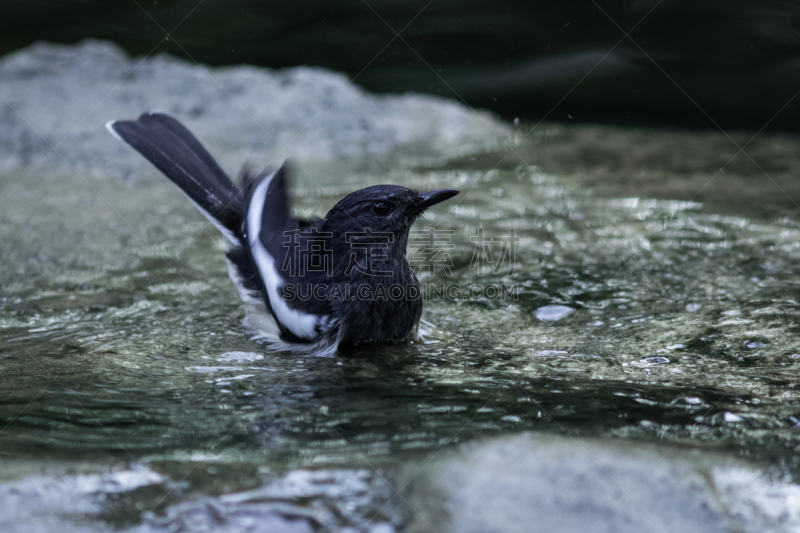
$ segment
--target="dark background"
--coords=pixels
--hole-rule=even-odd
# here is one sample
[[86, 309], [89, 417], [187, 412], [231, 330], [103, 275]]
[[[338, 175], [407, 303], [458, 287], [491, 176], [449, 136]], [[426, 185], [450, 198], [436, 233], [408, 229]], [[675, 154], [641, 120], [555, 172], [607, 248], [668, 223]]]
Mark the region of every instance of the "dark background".
[[[368, 4], [358, 0], [48, 0], [4, 0], [0, 5], [0, 55], [41, 40], [71, 43], [90, 37], [115, 41], [135, 56], [162, 52], [212, 65], [251, 64], [276, 68], [299, 65], [317, 65], [348, 73], [359, 84], [375, 92], [425, 92], [465, 100], [469, 105], [491, 109], [510, 119], [575, 121], [703, 128], [762, 128], [800, 89], [800, 1], [717, 1], [675, 0], [596, 1], [454, 0], [370, 0]], [[800, 101], [797, 97], [768, 125], [768, 129], [800, 131]], [[411, 22], [398, 39], [388, 25], [398, 31]], [[161, 40], [179, 23], [170, 40]], [[633, 26], [632, 41], [623, 37]]]

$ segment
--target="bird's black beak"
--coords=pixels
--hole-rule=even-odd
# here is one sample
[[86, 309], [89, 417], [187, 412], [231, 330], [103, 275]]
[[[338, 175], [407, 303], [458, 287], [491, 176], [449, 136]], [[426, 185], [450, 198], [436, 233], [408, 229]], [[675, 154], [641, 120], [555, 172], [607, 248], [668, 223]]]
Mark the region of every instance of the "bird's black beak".
[[424, 192], [419, 195], [417, 202], [408, 209], [406, 213], [408, 217], [414, 217], [419, 215], [428, 208], [451, 198], [458, 194], [461, 191], [446, 189]]

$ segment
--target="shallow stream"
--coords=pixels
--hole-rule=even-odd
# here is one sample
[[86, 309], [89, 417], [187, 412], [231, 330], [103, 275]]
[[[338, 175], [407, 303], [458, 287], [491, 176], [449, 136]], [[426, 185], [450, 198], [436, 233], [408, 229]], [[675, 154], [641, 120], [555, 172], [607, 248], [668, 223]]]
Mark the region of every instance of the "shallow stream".
[[[542, 126], [518, 150], [530, 163], [498, 161], [505, 152], [421, 166], [396, 164], [398, 153], [371, 161], [368, 173], [346, 158], [330, 163], [304, 163], [294, 182], [295, 207], [302, 215], [323, 215], [337, 199], [358, 187], [390, 181], [424, 189], [457, 187], [463, 194], [433, 210], [415, 226], [448, 235], [447, 262], [423, 267], [422, 285], [458, 285], [456, 297], [438, 297], [429, 290], [424, 315], [431, 329], [423, 345], [369, 347], [347, 357], [321, 358], [274, 354], [248, 339], [243, 309], [227, 276], [219, 233], [164, 179], [117, 181], [92, 168], [79, 174], [59, 168], [5, 172], [0, 180], [0, 197], [6, 198], [0, 218], [0, 459], [15, 459], [3, 473], [8, 521], [69, 515], [76, 529], [202, 530], [220, 521], [214, 508], [224, 507], [231, 532], [274, 520], [285, 528], [390, 531], [402, 526], [392, 472], [400, 465], [425, 461], [444, 447], [478, 438], [531, 430], [729, 451], [792, 479], [800, 475], [797, 367], [800, 363], [800, 219], [784, 197], [780, 206], [749, 192], [750, 210], [723, 203], [690, 201], [691, 193], [664, 193], [663, 182], [642, 171], [609, 192], [590, 178], [595, 165], [581, 150], [589, 136], [624, 148], [634, 134], [665, 144], [682, 134], [585, 127]], [[661, 166], [654, 170], [686, 186], [727, 187], [699, 166], [698, 173]], [[535, 155], [573, 142], [577, 170], [549, 173], [547, 157]], [[476, 265], [476, 235], [492, 240], [494, 264]], [[776, 193], [766, 176], [750, 176], [752, 188], [770, 195]], [[12, 498], [24, 492], [28, 476], [40, 476], [35, 498]], [[714, 141], [695, 149], [717, 159]], [[512, 232], [517, 237], [504, 256], [498, 252]], [[775, 146], [794, 141], [773, 136]]]

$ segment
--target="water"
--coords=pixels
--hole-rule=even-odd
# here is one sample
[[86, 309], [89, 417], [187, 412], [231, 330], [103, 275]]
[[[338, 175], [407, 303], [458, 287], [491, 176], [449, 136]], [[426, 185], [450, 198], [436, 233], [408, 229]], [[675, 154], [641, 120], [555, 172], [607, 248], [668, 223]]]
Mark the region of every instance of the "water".
[[[0, 456], [17, 460], [7, 479], [36, 474], [53, 490], [46, 506], [74, 498], [88, 502], [78, 512], [116, 528], [195, 529], [225, 517], [243, 530], [252, 522], [295, 520], [292, 527], [388, 531], [400, 526], [392, 468], [456, 443], [527, 429], [617, 439], [648, 440], [729, 451], [793, 477], [800, 473], [796, 452], [800, 414], [797, 395], [800, 222], [776, 209], [735, 216], [723, 207], [691, 201], [648, 199], [648, 184], [636, 181], [630, 196], [599, 194], [591, 182], [534, 167], [496, 168], [466, 159], [422, 170], [400, 166], [382, 173], [359, 173], [353, 161], [304, 166], [309, 172], [295, 179], [296, 208], [304, 215], [325, 213], [339, 197], [358, 187], [388, 181], [425, 189], [459, 187], [463, 194], [431, 211], [415, 228], [453, 231], [450, 275], [439, 268], [421, 279], [428, 295], [425, 318], [432, 326], [425, 345], [367, 347], [347, 357], [321, 358], [274, 354], [248, 339], [243, 310], [227, 275], [219, 235], [165, 179], [118, 182], [91, 168], [80, 176], [59, 167], [27, 173], [11, 169], [0, 182], [0, 197], [7, 197], [0, 218], [0, 367]], [[500, 269], [472, 268], [480, 228], [485, 236], [520, 238]], [[457, 299], [432, 296], [436, 284], [460, 287]], [[604, 130], [610, 140], [628, 134]]]

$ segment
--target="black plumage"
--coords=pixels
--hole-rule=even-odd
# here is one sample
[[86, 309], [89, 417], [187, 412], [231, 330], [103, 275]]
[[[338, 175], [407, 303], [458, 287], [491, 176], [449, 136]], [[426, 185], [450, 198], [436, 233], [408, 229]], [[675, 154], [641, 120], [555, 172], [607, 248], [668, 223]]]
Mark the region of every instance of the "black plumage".
[[244, 300], [261, 313], [257, 334], [276, 348], [323, 355], [334, 353], [340, 346], [376, 342], [402, 342], [418, 340], [422, 307], [419, 284], [405, 256], [410, 226], [424, 210], [459, 193], [453, 189], [421, 193], [398, 185], [379, 185], [355, 191], [337, 203], [323, 219], [303, 220], [292, 217], [288, 195], [288, 169], [286, 163], [276, 172], [247, 176], [239, 190], [194, 136], [174, 118], [162, 113], [145, 113], [135, 121], [114, 121], [107, 125], [110, 132], [133, 147], [176, 184], [231, 242], [227, 254], [231, 276]]

